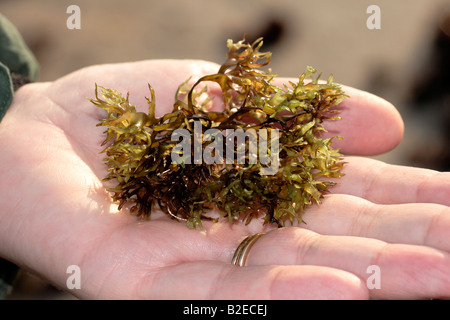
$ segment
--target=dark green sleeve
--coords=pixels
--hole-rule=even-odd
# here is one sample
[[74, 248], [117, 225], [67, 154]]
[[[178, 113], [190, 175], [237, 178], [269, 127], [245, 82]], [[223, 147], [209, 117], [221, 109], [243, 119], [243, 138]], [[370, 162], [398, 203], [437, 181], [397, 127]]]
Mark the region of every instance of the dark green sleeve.
[[0, 13], [0, 122], [12, 102], [14, 90], [18, 88], [14, 83], [21, 84], [37, 80], [39, 66], [37, 61], [32, 53], [26, 45], [21, 35], [12, 23], [2, 15]]
[[1, 120], [5, 114], [11, 103], [13, 98], [13, 87], [10, 72], [7, 66], [0, 62], [0, 122]]

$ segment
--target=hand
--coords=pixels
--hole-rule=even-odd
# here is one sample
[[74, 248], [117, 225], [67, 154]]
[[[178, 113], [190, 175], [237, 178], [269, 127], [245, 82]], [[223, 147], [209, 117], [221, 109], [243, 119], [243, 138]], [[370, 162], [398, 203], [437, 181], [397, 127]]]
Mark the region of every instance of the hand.
[[[0, 255], [42, 276], [55, 285], [66, 290], [67, 266], [78, 265], [81, 271], [81, 288], [69, 291], [80, 298], [161, 299], [221, 299], [410, 298], [450, 297], [450, 242], [448, 236], [450, 229], [450, 177], [448, 173], [388, 165], [377, 161], [358, 157], [346, 157], [345, 175], [320, 204], [310, 207], [304, 215], [305, 224], [278, 229], [253, 221], [249, 225], [205, 222], [203, 230], [193, 230], [161, 213], [155, 212], [149, 221], [140, 220], [126, 212], [118, 212], [101, 180], [107, 174], [100, 145], [104, 139], [103, 128], [95, 126], [105, 114], [86, 99], [94, 96], [94, 84], [130, 93], [130, 101], [145, 108], [149, 82], [155, 90], [158, 117], [171, 110], [176, 87], [191, 75], [193, 79], [218, 71], [218, 65], [200, 61], [156, 60], [112, 65], [101, 65], [82, 69], [51, 83], [37, 83], [24, 86], [16, 94], [13, 104], [0, 125], [0, 191]], [[369, 155], [384, 152], [394, 147], [402, 138], [403, 126], [400, 116], [390, 104], [379, 98], [351, 88], [344, 88], [351, 97], [342, 103], [342, 120], [324, 124], [330, 133], [345, 137], [339, 146], [344, 154]], [[245, 236], [262, 231], [268, 232], [255, 243], [250, 253], [247, 267], [242, 268], [230, 264], [234, 251]], [[371, 264], [380, 267], [381, 289], [367, 289], [366, 280], [371, 274], [366, 271]]]

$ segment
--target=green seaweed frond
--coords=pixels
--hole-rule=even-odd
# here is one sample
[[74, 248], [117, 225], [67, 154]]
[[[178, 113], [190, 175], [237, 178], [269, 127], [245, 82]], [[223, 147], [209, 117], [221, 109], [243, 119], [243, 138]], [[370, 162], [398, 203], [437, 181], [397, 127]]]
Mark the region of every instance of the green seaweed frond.
[[[338, 106], [346, 96], [339, 85], [335, 84], [331, 75], [326, 82], [321, 82], [312, 67], [308, 67], [298, 78], [298, 82], [280, 87], [271, 84], [276, 75], [259, 69], [269, 64], [271, 53], [260, 52], [262, 38], [251, 44], [228, 41], [228, 54], [226, 60], [215, 74], [203, 76], [190, 87], [187, 80], [180, 85], [176, 93], [172, 112], [159, 118], [155, 117], [155, 93], [149, 84], [151, 99], [147, 98], [149, 113], [137, 112], [137, 108], [129, 103], [129, 98], [114, 90], [96, 86], [93, 104], [107, 111], [107, 117], [97, 124], [106, 128], [104, 146], [105, 160], [108, 170], [105, 180], [115, 180], [118, 184], [109, 190], [121, 209], [126, 203], [131, 203], [131, 213], [147, 218], [156, 207], [175, 219], [186, 221], [188, 227], [201, 226], [204, 219], [218, 221], [209, 214], [214, 210], [231, 222], [241, 219], [248, 223], [254, 218], [263, 216], [265, 223], [277, 223], [280, 227], [287, 221], [302, 221], [302, 214], [308, 206], [314, 203], [320, 204], [322, 196], [335, 184], [330, 178], [342, 177], [342, 155], [331, 144], [336, 137], [323, 139], [321, 134], [327, 130], [323, 127], [324, 120], [338, 120]], [[230, 138], [226, 133], [227, 129], [244, 133], [248, 142], [234, 144], [230, 151], [233, 162], [217, 161], [211, 163], [195, 161], [199, 147], [205, 155], [206, 149], [215, 160], [222, 158], [218, 151]], [[268, 165], [260, 156], [256, 161], [248, 141], [252, 140], [272, 151], [272, 147], [277, 145], [276, 154], [266, 154], [272, 163], [277, 158], [277, 166], [271, 174], [266, 174]], [[222, 92], [223, 112], [209, 111], [210, 97], [205, 98], [208, 82], [218, 83]], [[183, 128], [188, 134], [185, 138], [191, 142], [196, 139], [200, 143], [189, 149], [179, 147], [179, 140], [174, 139], [174, 132]], [[174, 153], [183, 161], [173, 161]]]

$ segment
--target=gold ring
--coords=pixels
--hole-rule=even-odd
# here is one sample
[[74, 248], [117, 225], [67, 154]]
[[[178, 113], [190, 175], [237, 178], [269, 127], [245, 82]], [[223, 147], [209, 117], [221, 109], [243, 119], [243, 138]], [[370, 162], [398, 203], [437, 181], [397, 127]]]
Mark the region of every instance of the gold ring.
[[246, 261], [250, 250], [256, 241], [258, 239], [263, 235], [266, 233], [256, 233], [258, 234], [251, 235], [246, 237], [240, 244], [237, 248], [235, 252], [232, 260], [232, 264], [241, 267], [246, 266]]

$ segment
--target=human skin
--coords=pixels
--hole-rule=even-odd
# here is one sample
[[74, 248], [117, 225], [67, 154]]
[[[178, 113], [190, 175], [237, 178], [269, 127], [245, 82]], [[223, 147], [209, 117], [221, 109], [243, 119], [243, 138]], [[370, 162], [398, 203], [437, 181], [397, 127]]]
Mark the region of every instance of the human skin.
[[[28, 84], [17, 91], [12, 104], [0, 125], [0, 191], [0, 255], [80, 298], [91, 299], [285, 299], [450, 298], [450, 210], [450, 174], [424, 169], [389, 165], [363, 156], [379, 154], [394, 148], [401, 141], [404, 123], [395, 108], [383, 99], [357, 89], [343, 87], [349, 97], [340, 106], [342, 120], [324, 123], [330, 134], [342, 136], [343, 140], [334, 142], [345, 156], [344, 175], [319, 204], [309, 207], [302, 218], [307, 222], [281, 228], [254, 220], [248, 226], [240, 222], [230, 225], [227, 220], [216, 223], [204, 221], [203, 230], [187, 228], [184, 222], [179, 222], [156, 210], [149, 220], [137, 219], [124, 209], [119, 211], [105, 190], [106, 167], [101, 154], [104, 128], [95, 126], [106, 113], [87, 100], [94, 96], [94, 84], [130, 93], [130, 102], [145, 111], [149, 82], [156, 92], [156, 115], [160, 116], [171, 110], [177, 86], [191, 75], [193, 80], [203, 75], [217, 72], [219, 66], [210, 62], [193, 60], [151, 60], [129, 63], [91, 66], [74, 72], [53, 82]], [[247, 267], [237, 267], [230, 263], [235, 249], [245, 236], [263, 231], [268, 232], [256, 242], [250, 253]], [[80, 266], [81, 289], [66, 288], [67, 268], [72, 265]], [[371, 275], [368, 268], [374, 265], [380, 269], [381, 289], [370, 289], [365, 282]], [[279, 82], [296, 81], [282, 78]]]

